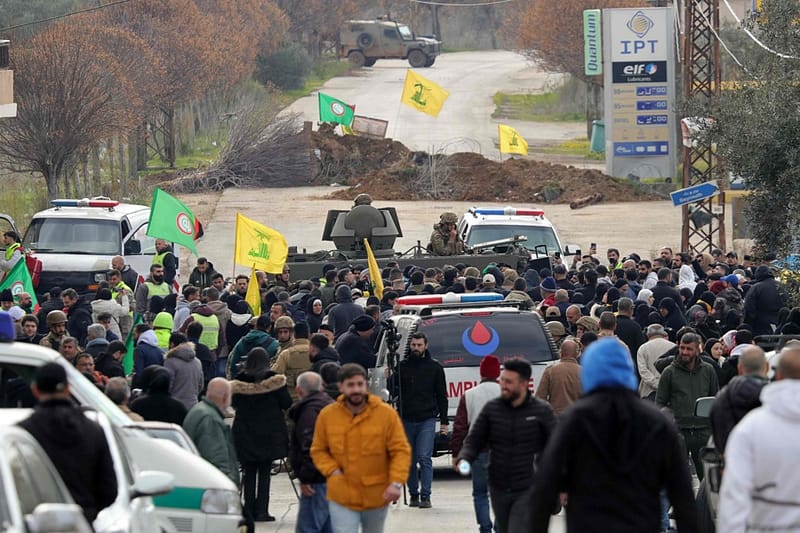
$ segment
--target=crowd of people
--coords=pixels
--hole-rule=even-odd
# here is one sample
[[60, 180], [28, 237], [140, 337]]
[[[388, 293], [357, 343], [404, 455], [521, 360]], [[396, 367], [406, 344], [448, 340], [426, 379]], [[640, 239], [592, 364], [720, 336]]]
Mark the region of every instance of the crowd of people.
[[[278, 468], [289, 469], [302, 485], [297, 531], [354, 531], [382, 531], [387, 502], [396, 501], [407, 482], [411, 507], [431, 508], [433, 428], [449, 433], [444, 370], [428, 352], [428, 339], [422, 334], [411, 335], [409, 354], [387, 382], [401, 400], [400, 414], [367, 391], [367, 369], [374, 368], [381, 321], [394, 313], [400, 295], [494, 292], [540, 314], [560, 353], [560, 361], [549, 368], [531, 394], [529, 363], [486, 356], [481, 366], [481, 383], [461, 399], [451, 442], [455, 467], [471, 469], [475, 512], [480, 531], [545, 531], [549, 516], [567, 502], [569, 529], [577, 531], [601, 514], [609, 530], [668, 530], [671, 505], [681, 532], [694, 530], [688, 452], [698, 478], [704, 477], [698, 454], [712, 433], [721, 451], [733, 427], [757, 401], [766, 380], [764, 352], [753, 342], [758, 336], [800, 332], [800, 310], [786, 308], [787, 296], [768, 264], [739, 263], [735, 252], [692, 255], [662, 248], [654, 259], [608, 249], [606, 266], [594, 255], [575, 256], [570, 264], [554, 255], [549, 268], [519, 272], [507, 264], [455, 265], [426, 269], [389, 263], [382, 270], [385, 289], [380, 299], [372, 294], [366, 265], [325, 265], [318, 278], [292, 281], [289, 265], [273, 277], [257, 272], [263, 313], [256, 315], [246, 300], [250, 280], [245, 274], [228, 281], [206, 258], [199, 257], [187, 283], [177, 291], [165, 272], [174, 277], [176, 262], [167, 243], [160, 243], [158, 260], [143, 280], [118, 256], [97, 292], [82, 298], [73, 288], [52, 288], [37, 313], [1, 293], [2, 307], [16, 319], [20, 341], [54, 348], [132, 417], [182, 424], [202, 455], [242, 487], [245, 515], [250, 522], [275, 520], [269, 511], [270, 475]], [[710, 420], [694, 416], [694, 400], [715, 394], [727, 384], [722, 394], [750, 401], [733, 416], [720, 406]], [[132, 370], [123, 368], [129, 334], [134, 346]], [[619, 493], [645, 495], [633, 506], [633, 496], [609, 503]], [[589, 472], [604, 485], [581, 485]]]

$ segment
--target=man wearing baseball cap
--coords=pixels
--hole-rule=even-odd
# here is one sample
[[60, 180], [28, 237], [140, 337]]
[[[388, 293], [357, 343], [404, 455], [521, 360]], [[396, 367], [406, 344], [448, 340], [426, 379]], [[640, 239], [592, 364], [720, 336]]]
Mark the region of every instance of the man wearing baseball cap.
[[117, 494], [117, 481], [109, 448], [102, 428], [96, 423], [88, 419], [72, 401], [65, 369], [57, 363], [48, 363], [38, 369], [32, 389], [34, 395], [39, 402], [32, 415], [18, 424], [37, 440], [52, 461], [77, 504], [81, 506], [87, 521], [91, 523], [101, 510], [113, 503]]
[[[471, 424], [486, 403], [490, 400], [500, 396], [500, 387], [497, 381], [500, 375], [500, 360], [491, 354], [481, 359], [480, 368], [481, 381], [477, 386], [470, 389], [461, 397], [454, 422], [454, 427], [451, 442], [451, 447], [454, 465], [458, 462], [458, 454]], [[488, 473], [488, 451], [484, 449], [472, 463], [473, 504], [480, 533], [490, 533], [493, 526], [489, 510]]]

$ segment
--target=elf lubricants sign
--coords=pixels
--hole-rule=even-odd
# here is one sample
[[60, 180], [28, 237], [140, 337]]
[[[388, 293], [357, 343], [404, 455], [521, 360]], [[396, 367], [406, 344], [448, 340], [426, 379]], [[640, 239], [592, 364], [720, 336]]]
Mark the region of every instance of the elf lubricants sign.
[[608, 9], [603, 11], [603, 36], [605, 63], [605, 120], [607, 173], [614, 176], [633, 179], [650, 178], [676, 178], [676, 119], [674, 98], [675, 86], [673, 12], [671, 7], [663, 8]]

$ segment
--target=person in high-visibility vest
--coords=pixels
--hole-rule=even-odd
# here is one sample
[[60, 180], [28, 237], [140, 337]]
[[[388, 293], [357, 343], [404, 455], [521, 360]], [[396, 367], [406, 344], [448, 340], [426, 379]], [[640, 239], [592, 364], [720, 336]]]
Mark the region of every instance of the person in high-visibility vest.
[[163, 298], [171, 293], [171, 286], [165, 280], [163, 266], [153, 263], [150, 268], [150, 275], [145, 282], [140, 284], [137, 288], [135, 294], [135, 313], [142, 315], [148, 310], [150, 299], [157, 295]]
[[2, 277], [4, 277], [7, 272], [11, 270], [22, 257], [22, 252], [21, 245], [19, 242], [19, 237], [15, 231], [8, 231], [3, 234], [3, 242], [6, 248], [5, 249], [4, 259], [0, 260], [0, 269], [3, 273]]
[[153, 264], [163, 266], [163, 271], [164, 281], [171, 286], [175, 279], [178, 267], [178, 261], [175, 255], [174, 256], [172, 245], [163, 239], [156, 239], [155, 245], [157, 253], [154, 257]]

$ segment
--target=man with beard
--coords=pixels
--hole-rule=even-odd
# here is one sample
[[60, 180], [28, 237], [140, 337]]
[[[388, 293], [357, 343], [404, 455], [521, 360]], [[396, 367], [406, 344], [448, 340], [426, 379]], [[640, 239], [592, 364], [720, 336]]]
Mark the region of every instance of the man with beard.
[[164, 275], [164, 266], [153, 263], [150, 268], [150, 274], [147, 280], [143, 283], [139, 284], [136, 289], [134, 298], [135, 302], [135, 310], [136, 314], [143, 315], [148, 311], [151, 298], [156, 295], [163, 298], [170, 294], [171, 290], [169, 284], [165, 282]]
[[531, 375], [531, 366], [529, 362], [518, 359], [506, 361], [500, 378], [501, 396], [486, 403], [471, 428], [458, 457], [456, 471], [461, 471], [463, 462], [472, 463], [487, 447], [490, 453], [489, 472], [489, 491], [498, 533], [514, 533], [527, 530], [529, 522], [529, 502], [534, 481], [535, 459], [544, 449], [556, 426], [556, 418], [551, 407], [544, 401], [533, 397], [528, 388]]
[[709, 418], [698, 417], [693, 414], [696, 400], [701, 397], [716, 396], [719, 389], [717, 375], [712, 366], [700, 359], [701, 347], [701, 337], [694, 333], [686, 333], [679, 340], [679, 354], [669, 366], [661, 374], [656, 395], [656, 405], [660, 408], [667, 407], [671, 409], [677, 426], [684, 438], [687, 450], [691, 455], [699, 481], [703, 481], [703, 469], [699, 454], [701, 448], [705, 446], [711, 434]]
[[408, 483], [410, 495], [410, 507], [428, 508], [432, 507], [430, 498], [433, 474], [432, 457], [434, 449], [436, 419], [437, 413], [441, 423], [440, 432], [446, 435], [448, 431], [448, 406], [445, 377], [443, 368], [439, 362], [432, 359], [428, 350], [428, 340], [423, 332], [415, 332], [411, 336], [408, 356], [399, 363], [397, 373], [389, 376], [389, 389], [399, 393], [400, 403], [400, 413], [405, 431], [412, 450], [412, 462]]
[[359, 531], [359, 524], [365, 532], [382, 533], [389, 503], [399, 500], [410, 467], [410, 448], [399, 417], [390, 405], [368, 393], [366, 369], [357, 364], [344, 364], [338, 374], [340, 396], [336, 402], [322, 409], [317, 419], [310, 452], [314, 465], [327, 480], [327, 494], [332, 525], [335, 531]]

